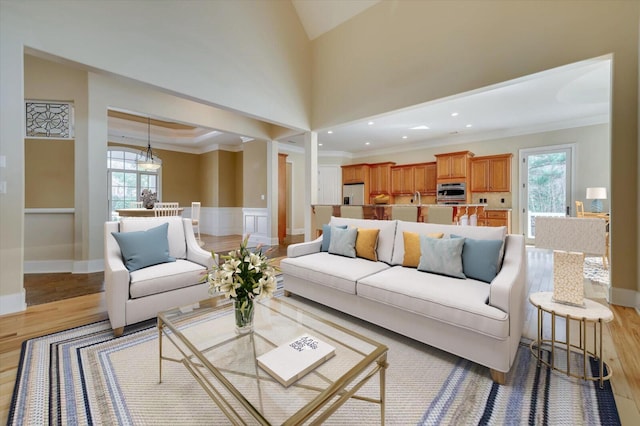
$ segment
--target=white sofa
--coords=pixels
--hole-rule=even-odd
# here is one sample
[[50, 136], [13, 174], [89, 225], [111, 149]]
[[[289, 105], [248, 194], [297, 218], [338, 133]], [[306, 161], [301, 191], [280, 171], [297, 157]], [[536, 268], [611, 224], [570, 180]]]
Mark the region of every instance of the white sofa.
[[[330, 225], [380, 229], [377, 247], [378, 261], [340, 256], [321, 251], [322, 236], [313, 241], [289, 245], [287, 258], [282, 260], [281, 267], [284, 277], [285, 294], [295, 294], [357, 317], [488, 367], [495, 382], [504, 383], [518, 349], [524, 323], [526, 288], [526, 262], [524, 238], [520, 235], [506, 235], [506, 227], [474, 227], [395, 221], [352, 219], [332, 217]], [[478, 240], [504, 239], [502, 265], [494, 279], [489, 283], [467, 278], [463, 279], [419, 271], [415, 268], [402, 266], [404, 255], [404, 231], [422, 234], [443, 232], [446, 239], [451, 234]]]
[[[125, 326], [155, 317], [158, 312], [175, 306], [192, 303], [209, 297], [208, 283], [202, 281], [205, 272], [212, 267], [215, 261], [212, 254], [202, 249], [195, 239], [191, 219], [184, 219], [179, 216], [146, 218], [124, 218], [119, 221], [105, 222], [104, 229], [105, 291], [109, 320], [116, 336], [122, 335]], [[119, 245], [111, 232], [147, 231], [164, 223], [169, 223], [167, 232], [169, 255], [175, 258], [175, 262], [160, 263], [130, 272], [125, 265]]]

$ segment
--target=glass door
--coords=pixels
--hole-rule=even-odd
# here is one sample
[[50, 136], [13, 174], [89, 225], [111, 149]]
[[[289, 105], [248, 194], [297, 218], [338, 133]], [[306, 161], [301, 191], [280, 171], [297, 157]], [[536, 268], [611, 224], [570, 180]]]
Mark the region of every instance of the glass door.
[[570, 145], [520, 150], [521, 173], [520, 178], [520, 188], [521, 222], [527, 243], [532, 244], [535, 240], [535, 220], [537, 216], [571, 216], [572, 171], [573, 151], [574, 147]]

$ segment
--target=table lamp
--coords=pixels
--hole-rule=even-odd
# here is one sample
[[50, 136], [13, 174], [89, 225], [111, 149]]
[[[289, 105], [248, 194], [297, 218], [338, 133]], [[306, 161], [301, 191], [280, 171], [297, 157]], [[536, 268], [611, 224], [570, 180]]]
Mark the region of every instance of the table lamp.
[[592, 187], [586, 189], [586, 199], [592, 199], [591, 207], [591, 211], [595, 213], [602, 213], [602, 199], [607, 199], [607, 195], [606, 188], [602, 187]]

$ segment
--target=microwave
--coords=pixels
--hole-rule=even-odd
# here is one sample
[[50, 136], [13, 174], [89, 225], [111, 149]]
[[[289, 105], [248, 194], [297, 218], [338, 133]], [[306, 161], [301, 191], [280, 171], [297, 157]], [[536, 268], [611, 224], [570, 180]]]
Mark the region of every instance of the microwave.
[[467, 197], [466, 188], [466, 183], [461, 182], [459, 183], [441, 183], [437, 184], [437, 188], [436, 201], [439, 204], [462, 204], [466, 202]]

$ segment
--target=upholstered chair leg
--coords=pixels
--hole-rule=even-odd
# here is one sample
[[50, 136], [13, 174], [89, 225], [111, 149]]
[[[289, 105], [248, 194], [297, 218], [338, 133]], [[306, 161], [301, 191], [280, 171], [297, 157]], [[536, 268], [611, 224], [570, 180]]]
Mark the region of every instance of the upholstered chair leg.
[[124, 331], [124, 327], [121, 327], [113, 329], [114, 337], [118, 337], [122, 336]]
[[492, 380], [498, 384], [502, 385], [506, 384], [506, 379], [507, 373], [498, 371], [493, 369], [490, 369], [490, 373]]

